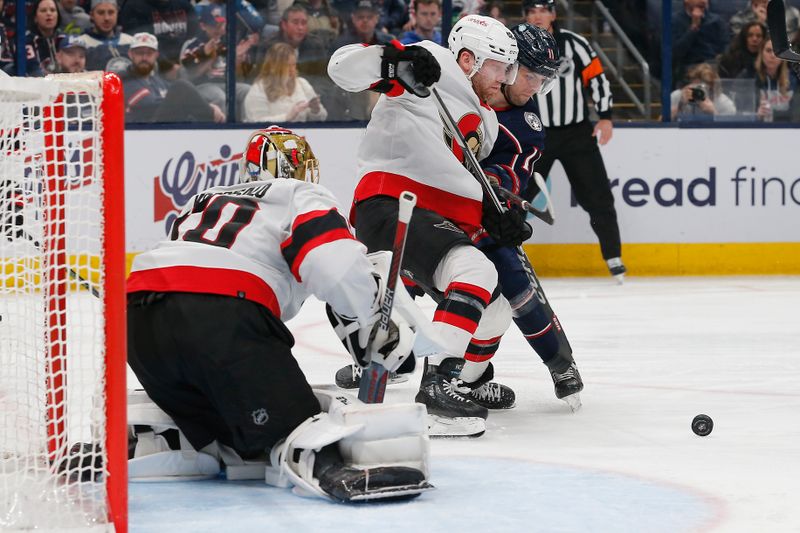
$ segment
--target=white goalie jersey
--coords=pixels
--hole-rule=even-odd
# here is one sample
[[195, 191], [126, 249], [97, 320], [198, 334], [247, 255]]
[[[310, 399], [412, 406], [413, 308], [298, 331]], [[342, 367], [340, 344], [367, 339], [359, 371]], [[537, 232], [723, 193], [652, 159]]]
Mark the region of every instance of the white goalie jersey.
[[371, 263], [365, 255], [365, 246], [355, 239], [345, 218], [340, 214], [333, 194], [322, 186], [291, 179], [277, 179], [208, 189], [193, 197], [173, 225], [170, 237], [152, 250], [135, 257], [127, 286], [128, 293], [143, 291], [219, 294], [251, 300], [263, 305], [284, 322], [298, 312], [304, 300], [311, 294], [328, 303], [340, 314], [367, 319], [371, 316], [377, 288]]
[[[421, 98], [406, 91], [397, 83], [394, 89], [380, 97], [374, 109], [358, 152], [358, 170], [360, 181], [354, 193], [354, 203], [379, 195], [398, 197], [403, 190], [413, 191], [418, 197], [417, 207], [432, 210], [451, 220], [470, 233], [480, 225], [482, 210], [482, 188], [461, 163], [464, 158], [460, 148], [446, 134], [433, 97]], [[417, 43], [431, 52], [441, 65], [441, 77], [435, 86], [479, 160], [489, 155], [497, 136], [498, 124], [495, 112], [478, 98], [467, 78], [448, 49], [430, 41]], [[340, 48], [333, 55], [328, 66], [329, 76], [343, 89], [354, 92], [370, 88], [381, 80], [382, 46], [367, 46], [356, 44]]]

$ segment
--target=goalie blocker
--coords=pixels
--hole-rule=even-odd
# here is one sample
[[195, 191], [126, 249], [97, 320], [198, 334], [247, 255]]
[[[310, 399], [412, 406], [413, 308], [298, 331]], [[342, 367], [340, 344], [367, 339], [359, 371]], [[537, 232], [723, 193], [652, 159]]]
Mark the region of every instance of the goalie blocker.
[[343, 502], [412, 498], [433, 487], [429, 482], [429, 448], [425, 407], [418, 404], [365, 404], [345, 393], [314, 389], [314, 393], [324, 411], [305, 420], [285, 439], [275, 444], [266, 456], [244, 460], [231, 448], [215, 441], [199, 450], [194, 449], [169, 416], [156, 406], [142, 390], [129, 393], [128, 410], [129, 432], [129, 478], [133, 481], [191, 480], [215, 477], [224, 472], [228, 480], [265, 479], [267, 484], [280, 487], [292, 487], [297, 495], [327, 498]]

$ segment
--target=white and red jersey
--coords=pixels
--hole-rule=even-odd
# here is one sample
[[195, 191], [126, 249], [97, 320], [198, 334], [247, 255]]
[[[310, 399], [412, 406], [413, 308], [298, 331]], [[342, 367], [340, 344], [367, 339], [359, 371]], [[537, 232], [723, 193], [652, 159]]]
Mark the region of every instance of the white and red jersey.
[[[451, 220], [470, 233], [480, 226], [483, 193], [480, 185], [463, 165], [463, 152], [446, 133], [433, 97], [421, 98], [404, 90], [400, 84], [395, 82], [392, 90], [380, 97], [374, 109], [358, 152], [358, 169], [360, 181], [354, 193], [354, 203], [376, 195], [398, 197], [402, 191], [409, 190], [417, 194], [417, 206], [434, 211]], [[430, 51], [441, 65], [441, 79], [434, 85], [479, 160], [486, 157], [490, 152], [497, 136], [498, 122], [494, 111], [479, 100], [467, 78], [448, 49], [430, 41], [415, 44]], [[328, 66], [328, 73], [335, 83], [345, 90], [356, 92], [367, 89], [381, 81], [382, 46], [367, 46], [356, 44], [340, 48], [333, 55]]]
[[354, 238], [350, 226], [339, 211], [333, 194], [321, 186], [292, 179], [277, 179], [220, 187], [214, 187], [194, 196], [173, 225], [170, 237], [155, 248], [136, 257], [127, 285], [127, 291], [187, 292], [225, 295], [254, 301], [266, 306], [278, 319], [288, 320], [298, 312], [304, 300], [311, 294], [330, 304], [338, 313], [365, 321], [370, 319], [377, 289], [372, 263], [366, 258], [366, 247]]

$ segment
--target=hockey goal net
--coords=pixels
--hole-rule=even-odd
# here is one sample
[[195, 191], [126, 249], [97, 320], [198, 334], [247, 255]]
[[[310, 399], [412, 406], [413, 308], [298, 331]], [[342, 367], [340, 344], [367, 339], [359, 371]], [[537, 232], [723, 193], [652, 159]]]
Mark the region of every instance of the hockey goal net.
[[127, 503], [125, 393], [124, 250], [123, 121], [121, 84], [114, 74], [92, 73], [39, 79], [0, 77], [0, 531], [125, 531]]

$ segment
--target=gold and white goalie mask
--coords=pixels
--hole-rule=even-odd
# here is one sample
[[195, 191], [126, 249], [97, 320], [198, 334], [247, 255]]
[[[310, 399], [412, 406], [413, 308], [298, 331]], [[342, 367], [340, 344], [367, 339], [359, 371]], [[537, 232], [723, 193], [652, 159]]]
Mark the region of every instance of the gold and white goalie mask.
[[315, 183], [319, 182], [319, 171], [318, 162], [305, 138], [298, 135], [287, 129], [276, 126], [272, 126], [255, 132], [248, 139], [241, 165], [240, 176], [240, 182], [245, 183], [253, 181], [268, 180], [278, 178], [291, 178]]

